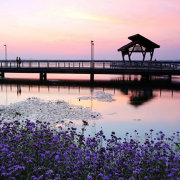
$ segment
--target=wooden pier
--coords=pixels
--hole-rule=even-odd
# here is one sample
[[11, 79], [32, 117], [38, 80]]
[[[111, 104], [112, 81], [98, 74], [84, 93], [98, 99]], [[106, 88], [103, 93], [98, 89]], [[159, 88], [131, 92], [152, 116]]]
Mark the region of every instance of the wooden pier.
[[39, 73], [40, 80], [47, 80], [47, 73], [53, 73], [57, 74], [61, 73], [76, 74], [89, 74], [92, 82], [95, 74], [130, 74], [146, 76], [147, 77], [155, 75], [167, 75], [171, 78], [172, 75], [180, 75], [180, 61], [131, 61], [109, 60], [95, 60], [91, 61], [85, 60], [22, 60], [20, 66], [17, 66], [17, 61], [13, 60], [4, 61], [6, 60], [0, 60], [0, 75], [3, 79], [6, 73]]

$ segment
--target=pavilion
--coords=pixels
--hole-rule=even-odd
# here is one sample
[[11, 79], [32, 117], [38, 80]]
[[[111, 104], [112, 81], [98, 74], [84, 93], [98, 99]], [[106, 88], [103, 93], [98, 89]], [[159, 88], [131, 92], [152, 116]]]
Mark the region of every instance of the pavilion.
[[119, 52], [120, 50], [122, 54], [123, 62], [125, 59], [125, 55], [128, 55], [129, 61], [131, 61], [131, 57], [132, 53], [142, 53], [143, 57], [143, 61], [145, 60], [146, 54], [146, 53], [150, 53], [150, 60], [152, 60], [154, 52], [155, 47], [156, 48], [160, 48], [161, 47], [157, 44], [146, 38], [139, 34], [134, 35], [127, 38], [130, 40], [131, 40], [131, 42], [125, 45], [118, 49]]

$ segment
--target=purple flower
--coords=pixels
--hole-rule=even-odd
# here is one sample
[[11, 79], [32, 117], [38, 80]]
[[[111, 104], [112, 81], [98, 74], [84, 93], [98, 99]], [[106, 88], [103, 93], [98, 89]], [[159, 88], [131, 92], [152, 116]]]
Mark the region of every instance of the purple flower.
[[177, 146], [175, 140], [179, 138], [172, 137], [168, 139], [162, 132], [159, 132], [156, 139], [151, 137], [152, 133], [150, 135], [146, 134], [146, 138], [144, 143], [141, 143], [129, 136], [122, 142], [123, 138], [117, 138], [113, 132], [110, 139], [106, 139], [102, 130], [93, 137], [87, 137], [79, 133], [78, 133], [76, 129], [69, 128], [69, 130], [57, 132], [53, 129], [49, 127], [49, 123], [45, 123], [39, 122], [35, 124], [28, 120], [25, 120], [23, 126], [16, 122], [4, 123], [0, 129], [0, 160], [1, 164], [0, 169], [0, 176], [5, 179], [24, 179], [31, 174], [30, 178], [35, 180], [42, 179], [53, 179], [57, 180], [62, 179], [84, 179], [85, 176], [88, 180], [95, 179], [99, 180], [118, 179], [118, 180], [129, 179], [134, 180], [135, 178], [144, 179], [152, 179], [148, 177], [152, 177], [155, 179], [177, 179], [180, 166], [179, 162], [180, 160], [179, 152], [174, 150]]
[[145, 176], [144, 179], [148, 180], [149, 179], [148, 176]]
[[50, 155], [50, 151], [46, 151], [45, 153], [46, 155]]
[[58, 141], [59, 139], [58, 135], [55, 135], [54, 138], [55, 141]]
[[4, 148], [0, 151], [4, 152], [8, 152], [8, 149], [6, 148]]
[[92, 176], [88, 176], [87, 179], [88, 180], [93, 180]]
[[109, 180], [109, 177], [108, 176], [104, 176], [103, 180]]
[[100, 172], [97, 176], [97, 179], [101, 179], [103, 176], [102, 172], [101, 174]]
[[55, 158], [56, 161], [60, 160], [59, 159], [59, 155], [56, 155]]
[[134, 177], [130, 177], [129, 180], [135, 180], [135, 178]]

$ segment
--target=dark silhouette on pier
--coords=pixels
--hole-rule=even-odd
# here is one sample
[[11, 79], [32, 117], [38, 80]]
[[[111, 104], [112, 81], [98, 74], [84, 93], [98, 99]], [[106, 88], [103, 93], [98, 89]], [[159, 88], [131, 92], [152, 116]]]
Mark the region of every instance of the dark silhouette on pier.
[[19, 57], [16, 58], [17, 68], [19, 68], [21, 64], [21, 58]]
[[154, 52], [155, 47], [156, 48], [160, 48], [160, 46], [148, 39], [139, 34], [134, 35], [127, 38], [130, 40], [131, 40], [131, 42], [125, 45], [118, 49], [119, 52], [120, 50], [122, 54], [123, 62], [125, 59], [125, 55], [127, 55], [129, 59], [129, 61], [131, 61], [131, 57], [132, 53], [142, 53], [143, 57], [143, 61], [145, 60], [146, 54], [146, 53], [150, 53], [150, 60], [152, 60]]

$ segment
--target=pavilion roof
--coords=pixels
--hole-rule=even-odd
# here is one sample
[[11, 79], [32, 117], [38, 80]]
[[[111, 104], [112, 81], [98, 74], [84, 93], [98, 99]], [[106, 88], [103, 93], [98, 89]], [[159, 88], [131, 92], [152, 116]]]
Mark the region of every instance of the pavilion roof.
[[122, 51], [128, 49], [132, 47], [137, 43], [135, 42], [133, 42], [133, 41], [125, 45], [118, 49], [118, 51]]
[[128, 49], [136, 44], [138, 44], [144, 47], [150, 49], [159, 48], [161, 47], [157, 44], [146, 38], [139, 34], [134, 34], [136, 35], [130, 36], [127, 38], [129, 39], [133, 42], [131, 42], [125, 45], [118, 49], [118, 51], [124, 51]]

